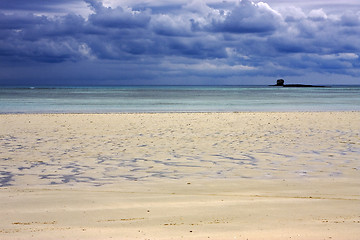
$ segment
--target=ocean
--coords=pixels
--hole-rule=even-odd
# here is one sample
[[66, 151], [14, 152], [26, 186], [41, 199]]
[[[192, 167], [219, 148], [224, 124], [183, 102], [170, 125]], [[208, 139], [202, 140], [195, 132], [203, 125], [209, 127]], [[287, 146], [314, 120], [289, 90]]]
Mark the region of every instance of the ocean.
[[125, 113], [148, 112], [256, 112], [263, 111], [267, 112], [304, 111], [360, 111], [360, 86], [334, 86], [323, 88], [289, 88], [262, 86], [119, 86], [115, 87], [0, 87], [0, 114], [17, 113]]

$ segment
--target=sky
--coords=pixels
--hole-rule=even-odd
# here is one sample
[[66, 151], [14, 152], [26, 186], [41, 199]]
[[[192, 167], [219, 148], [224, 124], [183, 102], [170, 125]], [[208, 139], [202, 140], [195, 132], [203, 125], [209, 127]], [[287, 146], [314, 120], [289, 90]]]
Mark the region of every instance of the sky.
[[278, 78], [283, 78], [288, 83], [321, 84], [360, 84], [360, 0], [304, 0], [300, 1], [286, 0], [268, 0], [260, 1], [238, 0], [88, 0], [0, 0], [0, 85], [254, 85], [274, 84]]

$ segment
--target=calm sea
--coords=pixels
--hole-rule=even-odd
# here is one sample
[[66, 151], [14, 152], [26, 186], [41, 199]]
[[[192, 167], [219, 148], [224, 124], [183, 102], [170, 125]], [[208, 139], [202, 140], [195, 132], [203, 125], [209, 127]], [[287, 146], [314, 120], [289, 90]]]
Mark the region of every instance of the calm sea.
[[0, 113], [101, 113], [136, 112], [214, 112], [253, 111], [360, 111], [360, 86], [332, 86], [328, 88], [290, 88], [259, 86], [124, 86], [120, 87], [34, 87], [0, 87]]

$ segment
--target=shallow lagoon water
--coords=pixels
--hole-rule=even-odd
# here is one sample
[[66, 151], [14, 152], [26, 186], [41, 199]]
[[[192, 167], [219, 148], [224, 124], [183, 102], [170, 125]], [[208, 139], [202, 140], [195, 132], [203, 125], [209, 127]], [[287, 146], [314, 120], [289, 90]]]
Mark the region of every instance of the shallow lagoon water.
[[261, 86], [123, 86], [121, 87], [17, 87], [6, 87], [0, 88], [0, 113], [106, 113], [129, 112], [220, 112], [243, 111], [247, 112], [270, 111], [360, 111], [360, 86], [332, 86], [328, 88], [288, 88]]

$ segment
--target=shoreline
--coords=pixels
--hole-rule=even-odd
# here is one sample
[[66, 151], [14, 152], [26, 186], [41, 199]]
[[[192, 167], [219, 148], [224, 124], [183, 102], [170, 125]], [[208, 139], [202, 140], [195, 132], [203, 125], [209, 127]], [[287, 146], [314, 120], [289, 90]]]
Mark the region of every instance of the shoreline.
[[306, 110], [302, 111], [296, 110], [293, 111], [289, 110], [282, 111], [151, 111], [147, 112], [147, 111], [132, 112], [128, 111], [120, 112], [18, 112], [14, 113], [12, 112], [4, 113], [0, 113], [0, 117], [2, 115], [115, 115], [138, 114], [240, 114], [263, 113], [268, 113], [272, 114], [281, 113], [360, 113], [360, 110]]
[[128, 240], [133, 239], [224, 239], [279, 240], [286, 239], [309, 240], [322, 239], [355, 240], [360, 234], [360, 160], [360, 112], [353, 111], [340, 112], [263, 112], [175, 113], [59, 114], [0, 114], [0, 155], [1, 161], [0, 182], [0, 211], [4, 217], [0, 219], [0, 238], [5, 240], [16, 239], [85, 239], [97, 240], [108, 239]]

